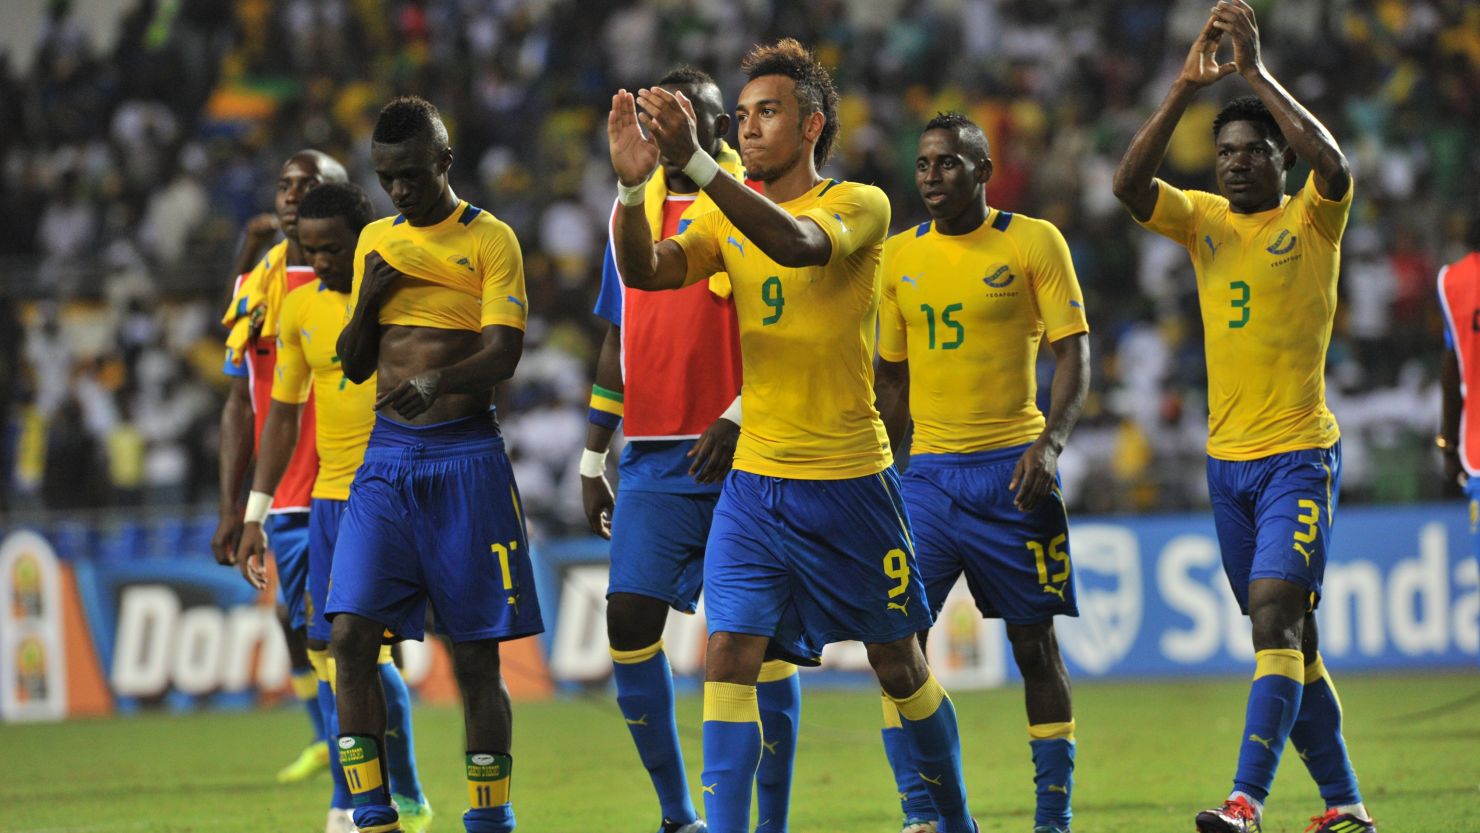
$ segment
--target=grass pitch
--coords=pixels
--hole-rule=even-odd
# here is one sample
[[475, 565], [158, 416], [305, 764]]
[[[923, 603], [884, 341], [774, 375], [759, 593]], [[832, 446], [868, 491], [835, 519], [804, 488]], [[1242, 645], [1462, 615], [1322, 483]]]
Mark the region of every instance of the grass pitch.
[[[0, 726], [0, 830], [9, 833], [103, 833], [110, 830], [167, 833], [319, 833], [323, 828], [328, 779], [280, 788], [272, 774], [305, 744], [306, 720], [295, 707], [267, 713], [163, 715], [46, 725]], [[1191, 832], [1194, 812], [1218, 802], [1230, 787], [1248, 683], [1222, 679], [1196, 682], [1083, 683], [1075, 689], [1078, 742], [1074, 828], [1082, 833]], [[1480, 674], [1337, 677], [1347, 714], [1346, 736], [1368, 801], [1384, 833], [1472, 833], [1480, 828]], [[514, 793], [521, 830], [539, 833], [650, 833], [657, 828], [657, 806], [611, 696], [568, 699], [517, 706]], [[878, 699], [864, 691], [805, 693], [790, 830], [800, 833], [897, 832], [898, 805], [879, 739]], [[986, 831], [1028, 831], [1032, 825], [1032, 776], [1019, 689], [956, 694], [972, 807]], [[431, 830], [458, 833], [465, 803], [460, 712], [445, 708], [422, 708], [415, 715], [421, 775], [439, 815]], [[1322, 804], [1297, 758], [1287, 754], [1264, 825], [1267, 833], [1299, 833]], [[678, 707], [692, 783], [698, 783], [700, 702], [689, 696]]]

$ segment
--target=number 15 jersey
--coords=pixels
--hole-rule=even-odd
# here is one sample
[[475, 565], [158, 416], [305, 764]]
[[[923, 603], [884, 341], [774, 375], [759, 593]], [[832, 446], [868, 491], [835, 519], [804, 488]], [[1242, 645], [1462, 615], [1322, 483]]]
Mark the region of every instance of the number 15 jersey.
[[1339, 202], [1320, 195], [1312, 174], [1297, 195], [1284, 197], [1280, 207], [1253, 214], [1234, 213], [1226, 199], [1211, 193], [1180, 190], [1158, 179], [1158, 199], [1151, 217], [1141, 225], [1186, 247], [1194, 267], [1204, 329], [1208, 382], [1209, 428], [1208, 455], [1221, 460], [1252, 460], [1294, 450], [1331, 447], [1340, 436], [1336, 421], [1325, 402], [1324, 368], [1336, 307], [1340, 243], [1350, 211], [1354, 182]]

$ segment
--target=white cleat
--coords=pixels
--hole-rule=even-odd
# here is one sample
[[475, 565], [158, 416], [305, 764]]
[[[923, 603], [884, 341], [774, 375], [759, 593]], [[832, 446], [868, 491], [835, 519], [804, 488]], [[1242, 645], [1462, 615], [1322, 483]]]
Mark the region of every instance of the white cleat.
[[900, 833], [937, 833], [937, 822], [933, 820], [913, 819], [907, 819], [902, 826]]
[[352, 813], [349, 809], [331, 808], [328, 812], [325, 833], [356, 833], [357, 829], [353, 822]]

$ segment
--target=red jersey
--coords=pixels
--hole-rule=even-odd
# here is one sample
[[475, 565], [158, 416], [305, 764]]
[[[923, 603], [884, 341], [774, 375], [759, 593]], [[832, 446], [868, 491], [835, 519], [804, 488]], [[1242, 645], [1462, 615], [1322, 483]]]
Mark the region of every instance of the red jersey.
[[[234, 288], [232, 303], [223, 322], [234, 328], [228, 343], [225, 371], [228, 376], [247, 376], [254, 415], [254, 453], [260, 451], [261, 435], [271, 403], [271, 392], [276, 366], [278, 325], [282, 300], [287, 293], [315, 279], [313, 268], [286, 265], [287, 244], [286, 240], [271, 249], [261, 263], [250, 272], [239, 277]], [[311, 397], [301, 411], [299, 439], [288, 467], [275, 492], [270, 514], [309, 511], [312, 488], [318, 471], [318, 459], [314, 442], [314, 407]], [[254, 333], [253, 321], [261, 323]]]
[[1480, 253], [1471, 253], [1462, 259], [1441, 269], [1438, 278], [1439, 295], [1445, 318], [1446, 336], [1457, 356], [1460, 370], [1460, 382], [1464, 403], [1461, 411], [1459, 457], [1467, 473], [1473, 477], [1480, 476], [1480, 415], [1472, 405], [1469, 390], [1480, 390]]

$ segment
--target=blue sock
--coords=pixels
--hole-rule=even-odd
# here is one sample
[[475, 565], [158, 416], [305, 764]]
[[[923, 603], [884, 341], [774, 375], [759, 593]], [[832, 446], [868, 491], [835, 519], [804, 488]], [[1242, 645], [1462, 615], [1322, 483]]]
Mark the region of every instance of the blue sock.
[[492, 807], [470, 809], [462, 816], [466, 833], [509, 833], [515, 829], [516, 821], [511, 802]]
[[939, 815], [925, 788], [924, 781], [920, 778], [909, 750], [909, 742], [902, 727], [899, 709], [887, 695], [882, 695], [884, 725], [882, 735], [886, 756], [895, 779], [903, 815], [906, 820], [936, 821]]
[[1067, 829], [1072, 819], [1071, 800], [1075, 751], [1074, 720], [1067, 722], [1029, 725], [1030, 743], [1034, 763], [1037, 800], [1035, 815], [1035, 824]]
[[417, 771], [411, 716], [410, 694], [403, 678], [393, 662], [380, 662], [378, 667], [387, 706], [387, 724], [385, 756], [391, 792], [420, 803], [426, 802]]
[[1334, 685], [1318, 653], [1316, 657], [1304, 670], [1305, 683], [1297, 718], [1290, 734], [1291, 743], [1306, 765], [1328, 807], [1357, 805], [1362, 801], [1355, 773], [1350, 762], [1342, 733], [1342, 708]]
[[697, 813], [690, 795], [676, 724], [672, 675], [660, 640], [652, 646], [632, 651], [612, 650], [618, 705], [623, 714], [642, 763], [647, 770], [658, 797], [663, 817], [668, 821], [686, 823], [697, 820]]
[[1304, 666], [1302, 652], [1292, 649], [1267, 649], [1256, 652], [1256, 671], [1249, 695], [1243, 736], [1234, 783], [1235, 791], [1243, 792], [1262, 803], [1266, 800], [1273, 782], [1283, 748], [1299, 713], [1304, 685]]
[[344, 734], [338, 738], [339, 756], [353, 799], [353, 819], [355, 826], [365, 833], [376, 833], [399, 830], [399, 816], [386, 785], [384, 760], [380, 752], [382, 741], [371, 736]]
[[322, 710], [318, 702], [318, 675], [313, 667], [305, 669], [292, 669], [292, 686], [295, 696], [307, 712], [313, 729], [315, 742], [323, 742], [328, 737]]
[[909, 750], [918, 772], [939, 814], [938, 829], [941, 833], [974, 833], [976, 827], [969, 813], [962, 773], [958, 727], [953, 704], [932, 674], [918, 691], [905, 698], [892, 698], [900, 711], [902, 727], [909, 742]]
[[729, 683], [705, 682], [703, 736], [704, 762], [701, 780], [706, 819], [710, 833], [749, 833], [749, 815], [752, 788], [762, 750], [762, 740], [756, 686]]
[[762, 753], [756, 776], [757, 808], [758, 819], [756, 829], [765, 833], [787, 833], [789, 807], [801, 706], [801, 688], [796, 666], [782, 661], [772, 661], [763, 664], [757, 689], [757, 698], [762, 730]]
[[[330, 806], [339, 809], [348, 809], [354, 805], [336, 749], [331, 749], [330, 760], [330, 767], [333, 785]], [[330, 738], [338, 738], [337, 702], [331, 684], [326, 680], [320, 679], [318, 683], [318, 692], [317, 703]]]

